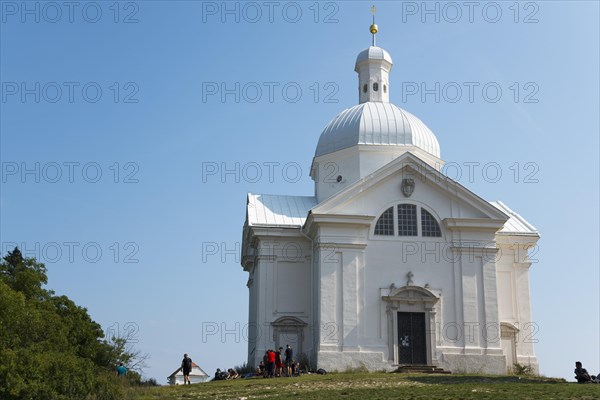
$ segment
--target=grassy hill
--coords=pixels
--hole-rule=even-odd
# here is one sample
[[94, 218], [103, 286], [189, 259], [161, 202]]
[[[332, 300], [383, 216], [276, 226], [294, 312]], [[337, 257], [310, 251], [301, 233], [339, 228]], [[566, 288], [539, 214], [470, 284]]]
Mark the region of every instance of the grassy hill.
[[566, 382], [562, 379], [521, 376], [443, 375], [367, 373], [340, 373], [324, 375], [306, 375], [296, 378], [280, 378], [268, 379], [258, 378], [230, 381], [219, 381], [202, 384], [141, 389], [130, 393], [132, 400], [228, 399], [248, 400], [255, 399], [367, 399], [372, 400], [383, 399], [511, 399], [600, 399], [600, 385], [580, 385]]

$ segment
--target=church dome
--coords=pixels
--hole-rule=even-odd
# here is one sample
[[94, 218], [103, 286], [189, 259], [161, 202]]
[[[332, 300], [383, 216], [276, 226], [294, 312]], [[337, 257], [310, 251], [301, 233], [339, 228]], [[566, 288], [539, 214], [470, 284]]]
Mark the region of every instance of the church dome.
[[330, 121], [320, 136], [315, 154], [316, 157], [357, 145], [396, 146], [415, 146], [440, 159], [440, 146], [433, 132], [417, 117], [391, 103], [385, 102], [366, 102], [344, 110]]

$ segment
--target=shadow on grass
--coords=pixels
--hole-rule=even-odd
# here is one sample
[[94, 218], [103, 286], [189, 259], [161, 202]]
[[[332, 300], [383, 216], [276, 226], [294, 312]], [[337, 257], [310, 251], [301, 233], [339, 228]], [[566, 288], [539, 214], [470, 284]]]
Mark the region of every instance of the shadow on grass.
[[567, 383], [564, 379], [556, 378], [551, 378], [532, 376], [492, 376], [470, 375], [406, 375], [406, 380], [427, 384], [471, 384], [475, 383], [494, 384], [516, 383], [535, 384], [548, 384]]

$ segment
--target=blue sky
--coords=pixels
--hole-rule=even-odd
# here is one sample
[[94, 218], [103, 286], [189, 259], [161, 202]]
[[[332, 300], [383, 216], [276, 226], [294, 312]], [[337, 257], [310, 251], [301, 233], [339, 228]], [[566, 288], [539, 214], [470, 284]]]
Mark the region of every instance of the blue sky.
[[[210, 373], [246, 360], [247, 278], [238, 261], [247, 192], [310, 195], [314, 192], [308, 171], [321, 129], [339, 112], [357, 103], [357, 77], [353, 70], [356, 55], [370, 44], [370, 2], [227, 2], [173, 1], [75, 2], [71, 9], [61, 3], [1, 1], [0, 78], [2, 84], [0, 117], [2, 173], [0, 240], [3, 254], [15, 243], [48, 266], [49, 287], [85, 306], [105, 330], [134, 331], [139, 349], [150, 354], [146, 375], [164, 382], [186, 352]], [[390, 88], [391, 101], [421, 118], [437, 136], [450, 175], [487, 200], [502, 200], [538, 228], [542, 235], [530, 273], [536, 351], [542, 374], [572, 379], [573, 362], [580, 359], [591, 372], [599, 372], [599, 142], [599, 51], [598, 2], [475, 2], [471, 9], [462, 3], [377, 2], [378, 43], [394, 57]]]

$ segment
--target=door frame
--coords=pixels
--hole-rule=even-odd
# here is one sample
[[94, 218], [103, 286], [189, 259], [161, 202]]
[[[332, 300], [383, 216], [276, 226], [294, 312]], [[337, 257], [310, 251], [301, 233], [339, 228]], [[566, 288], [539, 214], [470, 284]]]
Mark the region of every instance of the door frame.
[[[411, 355], [411, 361], [408, 365], [420, 365], [427, 364], [427, 352], [426, 333], [427, 333], [425, 320], [426, 316], [424, 312], [416, 312], [398, 311], [396, 314], [398, 320], [398, 324], [400, 325], [400, 321], [402, 315], [406, 316], [410, 322], [410, 338], [412, 350]], [[423, 335], [422, 342], [423, 347], [419, 346], [419, 349], [416, 349], [414, 345], [416, 341], [415, 336], [416, 330]], [[402, 346], [400, 346], [400, 326], [398, 328], [398, 360], [402, 365], [406, 365], [401, 359], [401, 352]], [[419, 363], [415, 362], [415, 350], [422, 354], [418, 354], [418, 358], [422, 357], [424, 361]], [[414, 322], [418, 319], [418, 324], [414, 323]], [[423, 325], [418, 327], [416, 326], [422, 324]], [[419, 318], [415, 318], [418, 314]]]
[[283, 316], [270, 323], [273, 329], [273, 337], [272, 339], [275, 344], [275, 348], [282, 347], [287, 343], [280, 343], [281, 337], [286, 334], [293, 334], [297, 335], [298, 344], [296, 349], [292, 348], [296, 358], [303, 352], [304, 333], [304, 329], [308, 324], [296, 317], [292, 316]]
[[427, 289], [419, 286], [411, 286], [392, 289], [388, 296], [382, 296], [386, 309], [388, 328], [388, 359], [394, 366], [399, 365], [399, 351], [398, 312], [406, 312], [425, 313], [425, 319], [426, 361], [427, 365], [437, 365], [438, 362], [436, 354], [436, 308], [440, 298]]

